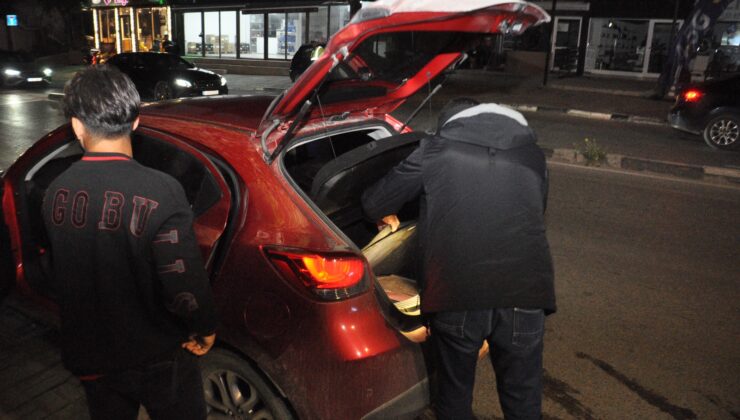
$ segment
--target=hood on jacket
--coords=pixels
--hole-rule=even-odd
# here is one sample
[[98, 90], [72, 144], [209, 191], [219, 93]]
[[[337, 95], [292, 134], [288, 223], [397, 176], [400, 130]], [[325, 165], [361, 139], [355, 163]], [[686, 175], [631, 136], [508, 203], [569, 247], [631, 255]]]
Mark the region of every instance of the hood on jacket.
[[501, 150], [506, 150], [536, 143], [536, 137], [522, 114], [510, 108], [491, 103], [487, 103], [467, 108], [449, 118], [440, 129], [437, 135], [445, 139]]

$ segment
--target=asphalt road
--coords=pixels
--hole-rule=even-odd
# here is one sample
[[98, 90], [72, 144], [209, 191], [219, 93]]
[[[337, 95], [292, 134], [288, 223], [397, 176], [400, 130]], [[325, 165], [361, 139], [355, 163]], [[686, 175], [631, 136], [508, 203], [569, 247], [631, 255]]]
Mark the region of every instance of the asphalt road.
[[[552, 179], [547, 222], [556, 268], [559, 311], [547, 320], [544, 412], [546, 419], [705, 418], [740, 419], [740, 379], [740, 294], [738, 249], [740, 245], [740, 189], [564, 165], [551, 165]], [[58, 408], [56, 418], [84, 418], [84, 405], [75, 381], [59, 365], [54, 331], [32, 323], [0, 304], [0, 340], [0, 381], [7, 385], [0, 389], [0, 418], [25, 418], [46, 404]], [[5, 92], [0, 95], [0, 170], [5, 168], [39, 137], [64, 121], [52, 101], [45, 100], [45, 92]], [[641, 128], [629, 124], [609, 123], [558, 116], [532, 114], [527, 116], [543, 144], [576, 141], [585, 136], [613, 136], [646, 143], [646, 148], [670, 148], [676, 140], [682, 149], [703, 153], [707, 147], [697, 141], [672, 137], [673, 131], [659, 127]], [[495, 381], [489, 363], [480, 363], [474, 410], [480, 419], [502, 418], [495, 393]], [[20, 341], [15, 331], [25, 331], [28, 336]], [[733, 164], [736, 153], [728, 156]]]
[[[558, 312], [547, 320], [545, 354], [545, 418], [618, 419], [636, 418], [716, 419], [740, 417], [740, 354], [737, 347], [740, 334], [740, 261], [737, 250], [740, 245], [740, 189], [561, 165], [551, 165], [551, 192], [547, 218], [548, 232], [555, 261]], [[480, 364], [475, 406], [479, 418], [502, 418], [491, 392], [494, 386], [489, 363]]]

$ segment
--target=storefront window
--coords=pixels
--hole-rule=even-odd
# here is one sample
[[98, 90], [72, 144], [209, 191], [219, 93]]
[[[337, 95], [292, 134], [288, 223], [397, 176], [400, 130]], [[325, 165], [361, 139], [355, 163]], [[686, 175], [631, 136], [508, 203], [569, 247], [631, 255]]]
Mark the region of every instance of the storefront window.
[[350, 8], [347, 4], [346, 6], [330, 6], [330, 15], [329, 26], [330, 36], [337, 32], [340, 28], [344, 27], [350, 20]]
[[285, 42], [286, 44], [286, 59], [292, 59], [292, 58], [300, 46], [304, 43], [306, 14], [304, 13], [289, 13], [287, 16], [287, 29]]
[[285, 59], [285, 52], [287, 44], [286, 42], [288, 34], [286, 32], [285, 18], [286, 14], [284, 13], [275, 13], [267, 15], [269, 24], [268, 29], [268, 59]]
[[130, 13], [131, 9], [127, 8], [120, 8], [119, 11], [119, 27], [121, 36], [122, 46], [122, 52], [129, 52], [133, 51], [132, 47], [131, 30], [131, 17]]
[[308, 30], [309, 42], [318, 42], [325, 43], [327, 40], [328, 7], [324, 6], [323, 7], [319, 7], [317, 12], [311, 12], [308, 14], [309, 20], [309, 26]]
[[592, 19], [589, 43], [585, 65], [586, 69], [637, 72], [642, 72], [645, 59], [646, 46], [650, 22], [637, 20], [603, 19]]
[[205, 56], [210, 57], [219, 56], [219, 11], [214, 12], [204, 12], [204, 28]]
[[199, 56], [202, 54], [201, 49], [201, 39], [202, 35], [201, 20], [201, 12], [192, 12], [190, 13], [184, 13], [183, 20], [184, 32], [185, 48], [184, 52], [186, 56]]
[[108, 53], [112, 52], [115, 53], [116, 49], [116, 39], [115, 10], [111, 9], [106, 9], [102, 10], [99, 10], [99, 16], [100, 46], [101, 52]]
[[237, 35], [236, 11], [222, 11], [220, 14], [220, 33], [221, 55], [223, 57], [229, 57], [234, 58], [236, 57]]
[[138, 51], [161, 51], [161, 44], [163, 39], [163, 35], [167, 33], [167, 8], [142, 8], [136, 9], [137, 25], [137, 29]]
[[246, 14], [241, 16], [240, 21], [240, 57], [247, 58], [261, 59], [264, 55], [264, 14]]
[[[669, 45], [671, 41], [672, 26], [673, 22], [658, 22], [654, 23], [648, 69], [648, 73], [661, 73], [663, 69], [664, 63], [666, 63], [668, 56]], [[681, 24], [677, 22], [673, 31], [674, 37], [678, 32]]]

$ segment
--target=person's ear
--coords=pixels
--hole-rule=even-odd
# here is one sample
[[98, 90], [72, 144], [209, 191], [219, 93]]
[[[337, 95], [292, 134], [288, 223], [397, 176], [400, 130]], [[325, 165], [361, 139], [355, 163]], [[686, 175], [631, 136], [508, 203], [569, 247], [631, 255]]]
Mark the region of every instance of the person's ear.
[[140, 120], [138, 116], [134, 121], [132, 125], [132, 132], [136, 130], [139, 124], [139, 122]]
[[85, 145], [84, 144], [84, 140], [87, 134], [86, 129], [82, 121], [75, 117], [71, 117], [71, 123], [73, 131], [77, 139], [81, 144], [84, 150]]

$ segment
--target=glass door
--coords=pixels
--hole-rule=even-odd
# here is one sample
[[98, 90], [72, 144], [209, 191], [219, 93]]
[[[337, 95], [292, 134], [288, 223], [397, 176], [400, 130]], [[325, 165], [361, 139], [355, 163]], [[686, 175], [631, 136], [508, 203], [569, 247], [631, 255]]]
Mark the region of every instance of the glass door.
[[580, 41], [581, 31], [581, 17], [558, 17], [555, 18], [553, 30], [553, 42], [550, 69], [571, 72], [577, 71], [578, 63], [578, 49]]
[[656, 20], [651, 21], [650, 36], [651, 42], [646, 54], [649, 58], [646, 69], [646, 73], [654, 73], [658, 74], [662, 72], [664, 64], [667, 62], [668, 52], [670, 47], [672, 31], [674, 37], [678, 35], [678, 31], [681, 25], [681, 21], [677, 21], [674, 28], [672, 21], [663, 21]]

